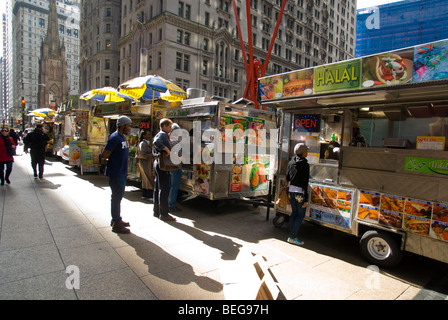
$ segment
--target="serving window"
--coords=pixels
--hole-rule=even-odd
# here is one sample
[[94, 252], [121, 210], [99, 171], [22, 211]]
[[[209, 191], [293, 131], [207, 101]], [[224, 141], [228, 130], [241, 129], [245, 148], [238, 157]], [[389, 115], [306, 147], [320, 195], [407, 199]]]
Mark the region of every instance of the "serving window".
[[378, 110], [369, 108], [356, 110], [355, 117], [360, 126], [360, 132], [365, 138], [368, 147], [386, 148], [396, 148], [426, 150], [447, 150], [446, 143], [448, 139], [448, 107], [439, 107], [439, 109], [430, 103], [427, 107], [390, 109]]

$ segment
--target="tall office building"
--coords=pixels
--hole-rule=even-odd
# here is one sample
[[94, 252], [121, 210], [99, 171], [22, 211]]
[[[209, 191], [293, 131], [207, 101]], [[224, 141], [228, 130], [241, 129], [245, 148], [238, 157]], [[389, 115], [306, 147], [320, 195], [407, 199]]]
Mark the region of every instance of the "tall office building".
[[[48, 107], [39, 105], [38, 98], [39, 86], [45, 85], [39, 82], [39, 61], [41, 57], [41, 46], [44, 41], [48, 27], [49, 11], [49, 0], [32, 1], [22, 0], [15, 0], [12, 11], [12, 19], [13, 23], [12, 28], [14, 69], [12, 73], [14, 77], [14, 83], [13, 104], [18, 115], [21, 104], [22, 96], [26, 101], [27, 108], [31, 109], [35, 109], [39, 107]], [[79, 22], [80, 18], [79, 5], [76, 1], [57, 1], [57, 18], [59, 37], [60, 42], [64, 44], [66, 51], [68, 86], [69, 95], [79, 95], [79, 74], [78, 70], [79, 56]]]
[[80, 70], [80, 92], [82, 93], [97, 88], [108, 86], [116, 87], [120, 84], [119, 69], [119, 54], [118, 43], [120, 35], [121, 7], [121, 0], [100, 0], [96, 1], [83, 1], [81, 11], [81, 57], [79, 66]]
[[2, 62], [2, 68], [1, 87], [2, 93], [1, 104], [1, 108], [3, 111], [5, 121], [12, 121], [15, 119], [9, 115], [13, 109], [13, 93], [12, 88], [13, 80], [12, 67], [13, 69], [12, 50], [12, 15], [7, 13], [12, 12], [11, 4], [11, 0], [5, 0], [5, 5], [6, 13], [2, 15], [2, 27], [3, 43]]
[[422, 44], [448, 38], [448, 1], [444, 0], [407, 0], [399, 2], [357, 10], [357, 36], [356, 57], [364, 56]]
[[[245, 87], [246, 75], [242, 53], [238, 36], [235, 16], [231, 0], [132, 0], [112, 1], [100, 0], [94, 3], [84, 1], [82, 11], [82, 51], [83, 59], [81, 79], [82, 91], [104, 86], [108, 83], [114, 86], [131, 78], [144, 74], [157, 74], [171, 80], [184, 88], [188, 87], [205, 89], [209, 96], [220, 96], [233, 100], [242, 97]], [[354, 57], [355, 46], [356, 0], [297, 0], [288, 2], [272, 52], [267, 74], [279, 73], [348, 59]], [[254, 46], [254, 57], [264, 62], [282, 4], [282, 0], [251, 0], [252, 34]], [[247, 43], [246, 10], [245, 1], [236, 1], [237, 7], [241, 20], [244, 41]], [[142, 53], [147, 54], [147, 64], [140, 64]], [[118, 63], [109, 54], [117, 51]], [[117, 36], [117, 21], [121, 21], [121, 30]], [[113, 77], [107, 73], [110, 69], [114, 73], [118, 72], [118, 77]], [[121, 7], [120, 20], [116, 17], [120, 3]], [[146, 66], [146, 70], [141, 70], [141, 65]]]

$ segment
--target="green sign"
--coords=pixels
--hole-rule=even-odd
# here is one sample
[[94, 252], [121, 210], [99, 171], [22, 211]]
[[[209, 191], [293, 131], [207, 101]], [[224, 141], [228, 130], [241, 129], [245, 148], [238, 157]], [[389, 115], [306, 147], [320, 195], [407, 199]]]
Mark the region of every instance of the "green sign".
[[361, 84], [361, 59], [345, 62], [332, 64], [319, 67], [316, 67], [314, 71], [314, 89], [315, 93], [333, 92], [338, 91], [355, 89], [359, 89]]
[[448, 175], [448, 160], [436, 159], [429, 158], [411, 157], [407, 157], [405, 163], [405, 171], [434, 174], [439, 174]]

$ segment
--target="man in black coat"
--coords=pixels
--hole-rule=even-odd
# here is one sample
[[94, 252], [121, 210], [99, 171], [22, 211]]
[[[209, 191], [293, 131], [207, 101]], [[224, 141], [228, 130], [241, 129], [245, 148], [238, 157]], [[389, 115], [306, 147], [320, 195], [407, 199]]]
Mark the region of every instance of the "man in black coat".
[[30, 132], [24, 139], [24, 150], [27, 154], [30, 147], [31, 163], [34, 173], [34, 177], [36, 180], [38, 176], [37, 171], [37, 167], [38, 165], [39, 179], [42, 179], [43, 177], [45, 158], [45, 149], [47, 145], [49, 140], [50, 140], [48, 135], [42, 131], [42, 125], [38, 124], [33, 132]]

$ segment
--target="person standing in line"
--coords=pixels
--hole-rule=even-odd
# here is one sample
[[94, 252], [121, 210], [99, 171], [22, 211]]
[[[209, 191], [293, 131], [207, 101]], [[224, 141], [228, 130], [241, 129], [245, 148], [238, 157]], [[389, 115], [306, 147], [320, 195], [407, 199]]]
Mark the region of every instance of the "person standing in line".
[[150, 161], [152, 157], [152, 152], [150, 139], [151, 135], [149, 130], [145, 130], [141, 133], [136, 157], [139, 161], [139, 165], [142, 181], [142, 199], [147, 200], [151, 200], [151, 188], [153, 191], [153, 185], [150, 178], [151, 174], [150, 165], [151, 167]]
[[[37, 123], [35, 130], [27, 134], [24, 140], [24, 149], [25, 153], [28, 153], [28, 149], [30, 149], [31, 161], [32, 169], [33, 167], [34, 178], [37, 179], [39, 172], [39, 179], [43, 179], [44, 168], [45, 160], [45, 149], [50, 139], [48, 135], [42, 131], [42, 125]], [[38, 171], [36, 170], [38, 166]]]
[[[1, 128], [0, 151], [0, 179], [2, 187], [5, 183], [10, 184], [9, 178], [12, 171], [14, 159], [13, 155], [15, 154], [15, 148], [16, 146], [12, 137], [9, 136], [9, 129], [5, 127]], [[6, 165], [6, 173], [4, 169]]]
[[[180, 167], [178, 170], [170, 171], [170, 192], [168, 200], [168, 206], [170, 212], [181, 212], [182, 210], [176, 206], [177, 198], [181, 180], [182, 176], [182, 170]], [[170, 145], [171, 151], [174, 146], [180, 142], [180, 140], [176, 140], [172, 138], [170, 133]], [[172, 123], [172, 132], [177, 129], [180, 129], [180, 126], [176, 123]], [[182, 153], [177, 156], [182, 157]]]
[[308, 186], [310, 174], [310, 167], [306, 158], [308, 155], [308, 147], [302, 143], [298, 143], [294, 149], [294, 155], [290, 162], [288, 163], [286, 179], [290, 184], [289, 188], [290, 200], [292, 211], [289, 222], [290, 224], [290, 233], [287, 242], [297, 245], [302, 245], [305, 243], [297, 238], [300, 227], [304, 219], [308, 202]]
[[127, 179], [128, 167], [129, 145], [125, 135], [130, 134], [132, 121], [129, 117], [121, 116], [117, 122], [117, 131], [111, 134], [106, 145], [101, 157], [103, 162], [107, 162], [105, 174], [109, 177], [109, 185], [111, 189], [111, 213], [112, 219], [111, 224], [113, 232], [124, 234], [130, 233], [130, 229], [126, 229], [131, 225], [129, 223], [122, 220], [121, 213], [121, 201], [124, 196]]
[[170, 192], [170, 172], [161, 170], [159, 166], [159, 157], [169, 157], [171, 153], [170, 140], [168, 135], [171, 131], [173, 122], [169, 119], [165, 118], [160, 121], [160, 132], [154, 137], [153, 144], [153, 156], [155, 157], [154, 166], [155, 176], [156, 174], [153, 200], [154, 198], [154, 216], [159, 218], [164, 221], [176, 221], [176, 218], [169, 215], [168, 200]]

